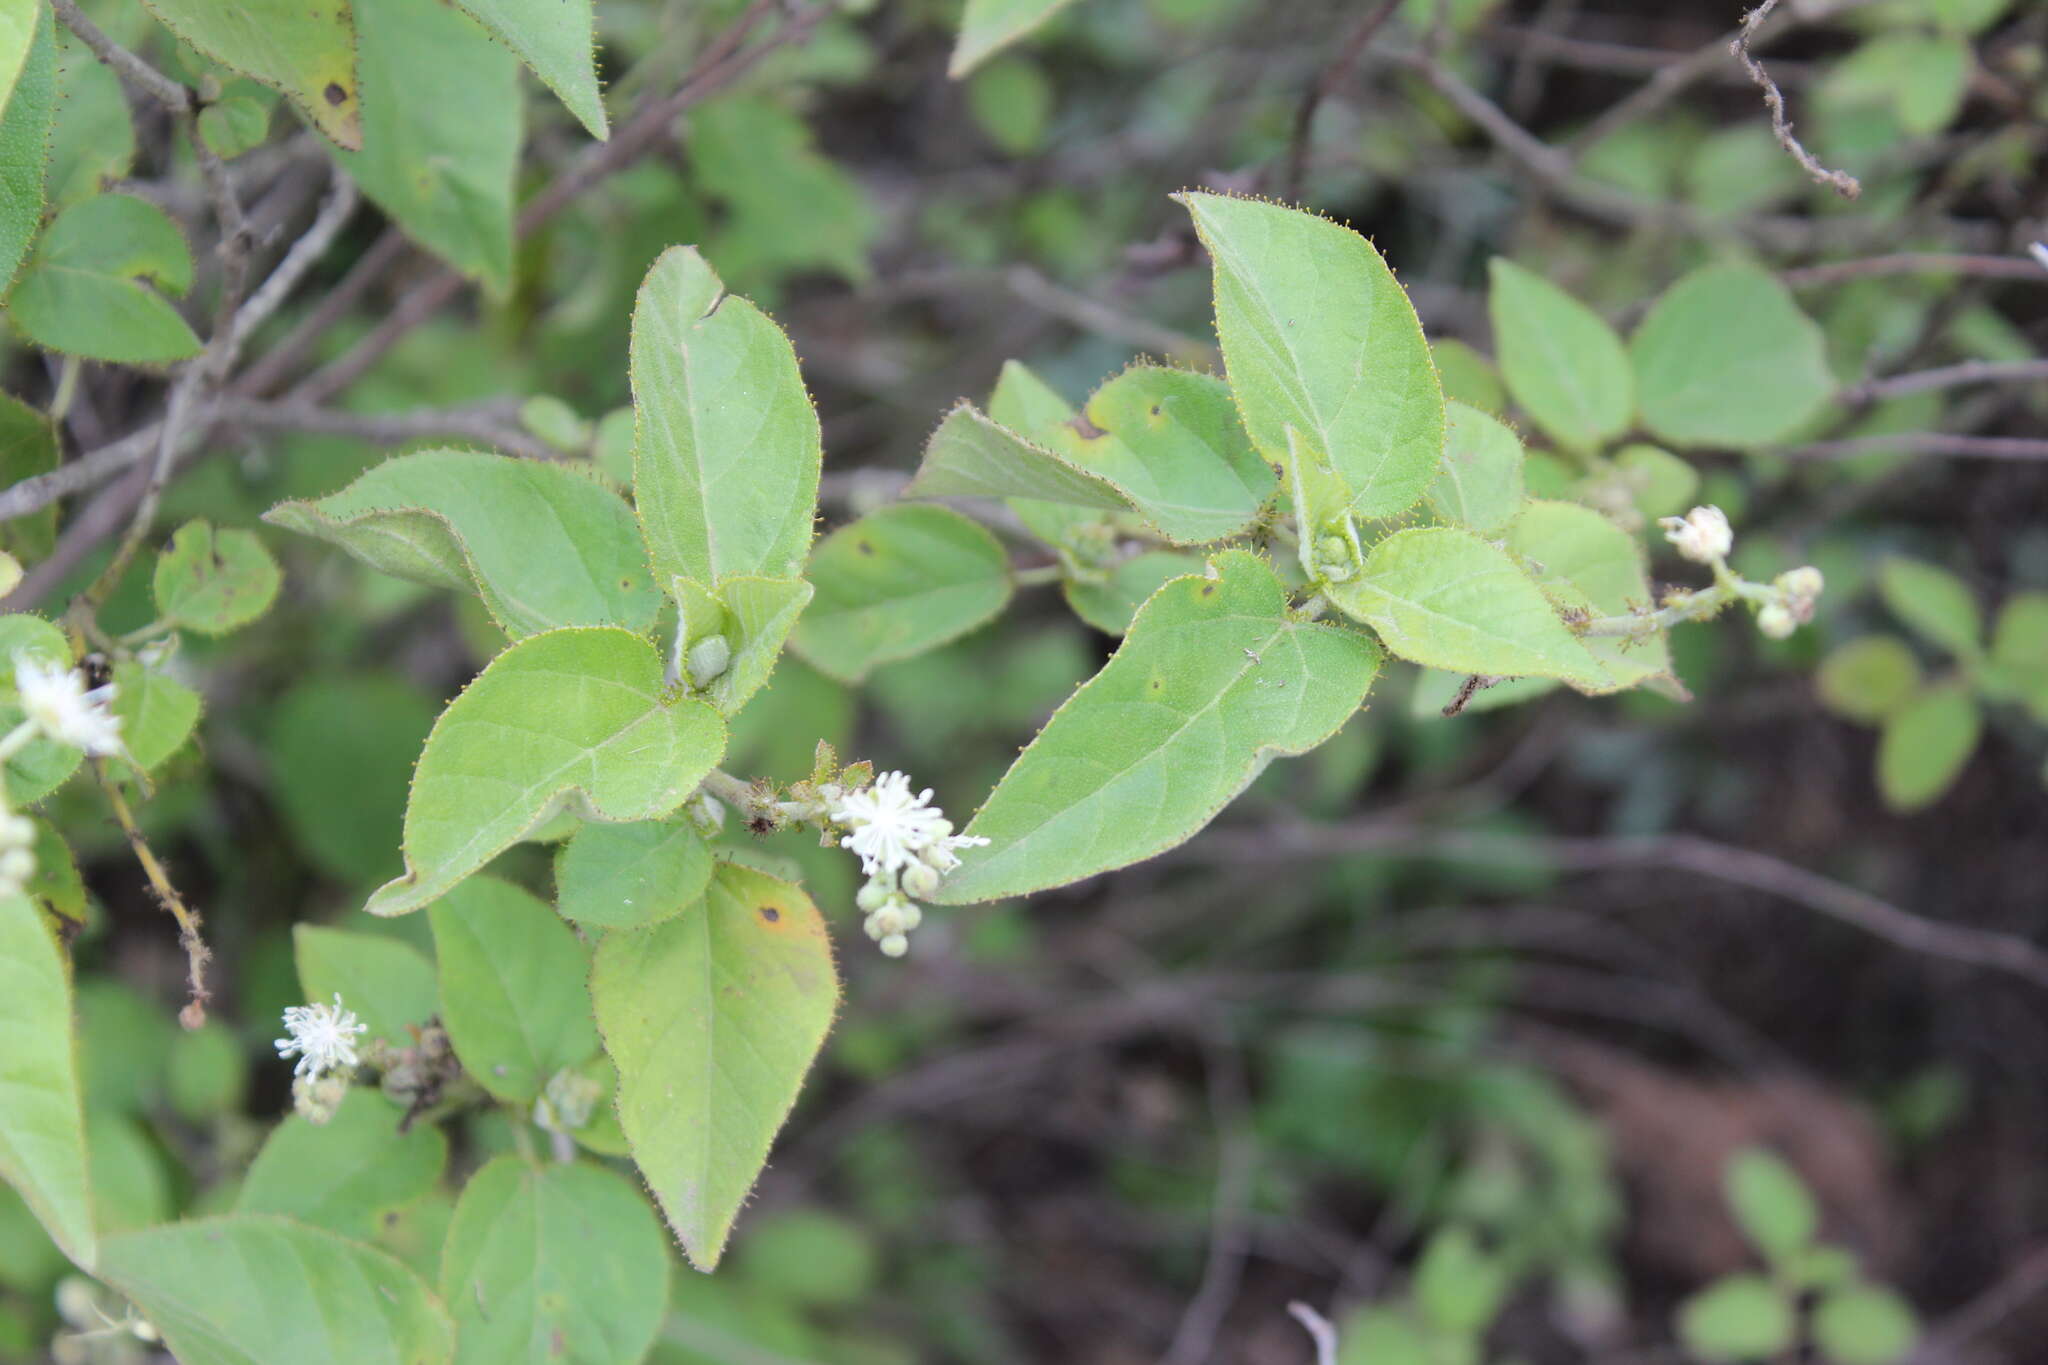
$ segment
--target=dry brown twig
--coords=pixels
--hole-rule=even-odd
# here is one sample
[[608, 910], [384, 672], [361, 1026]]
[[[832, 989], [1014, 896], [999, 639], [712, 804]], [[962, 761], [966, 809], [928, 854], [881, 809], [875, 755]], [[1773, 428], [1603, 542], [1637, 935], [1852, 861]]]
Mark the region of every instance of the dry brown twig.
[[1847, 172], [1826, 168], [1805, 147], [1793, 132], [1782, 91], [1751, 51], [1751, 44], [1760, 26], [1778, 6], [1781, 0], [1765, 0], [1749, 12], [1728, 47], [1763, 93], [1776, 139], [1816, 183], [1827, 185], [1846, 198], [1855, 200], [1861, 193], [1861, 183]]

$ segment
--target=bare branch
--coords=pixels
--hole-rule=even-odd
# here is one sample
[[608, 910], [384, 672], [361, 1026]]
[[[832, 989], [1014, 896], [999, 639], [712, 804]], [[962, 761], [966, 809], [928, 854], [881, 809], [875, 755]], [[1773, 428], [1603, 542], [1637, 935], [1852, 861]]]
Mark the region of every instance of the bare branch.
[[1377, 33], [1400, 8], [1400, 0], [1383, 0], [1378, 6], [1366, 12], [1344, 40], [1336, 53], [1305, 92], [1296, 109], [1281, 181], [1281, 199], [1291, 203], [1299, 199], [1303, 189], [1314, 120], [1319, 107], [1341, 86]]
[[326, 253], [355, 210], [359, 198], [354, 181], [337, 168], [328, 195], [312, 223], [238, 312], [235, 321], [238, 345], [272, 316], [317, 261]]
[[1952, 274], [1976, 278], [2016, 280], [2048, 286], [2048, 270], [2030, 259], [2017, 256], [1927, 252], [1905, 252], [1816, 265], [1787, 270], [1779, 276], [1787, 286], [1796, 289], [1822, 286], [1863, 278], [1915, 273]]
[[1856, 199], [1861, 193], [1860, 181], [1847, 173], [1826, 168], [1805, 147], [1793, 133], [1782, 92], [1750, 50], [1751, 42], [1761, 24], [1779, 4], [1781, 0], [1765, 0], [1748, 14], [1728, 47], [1764, 94], [1776, 140], [1801, 166], [1816, 183], [1828, 185], [1845, 198]]
[[1815, 442], [1781, 452], [1789, 458], [1802, 460], [1846, 458], [1878, 451], [1903, 451], [1910, 454], [1940, 457], [2021, 461], [2048, 461], [2048, 439], [1984, 436], [1942, 432], [1915, 432], [1884, 435], [1871, 435]]
[[135, 55], [118, 45], [80, 10], [75, 0], [51, 0], [58, 17], [101, 61], [134, 86], [172, 112], [182, 114], [190, 112], [194, 106], [193, 92], [186, 86], [164, 75]]
[[1316, 1365], [1337, 1365], [1339, 1344], [1335, 1328], [1325, 1316], [1305, 1302], [1292, 1300], [1287, 1306], [1287, 1311], [1309, 1334], [1315, 1346]]
[[292, 401], [276, 402], [225, 398], [214, 405], [211, 417], [221, 426], [260, 430], [283, 430], [352, 437], [387, 446], [437, 438], [470, 441], [508, 455], [545, 461], [562, 459], [561, 452], [517, 427], [511, 403], [462, 409], [432, 410], [391, 414], [367, 414], [343, 412]]
[[2048, 358], [2013, 362], [1971, 361], [1869, 381], [1845, 390], [1843, 397], [1852, 403], [1867, 403], [1917, 393], [1981, 383], [2048, 381]]

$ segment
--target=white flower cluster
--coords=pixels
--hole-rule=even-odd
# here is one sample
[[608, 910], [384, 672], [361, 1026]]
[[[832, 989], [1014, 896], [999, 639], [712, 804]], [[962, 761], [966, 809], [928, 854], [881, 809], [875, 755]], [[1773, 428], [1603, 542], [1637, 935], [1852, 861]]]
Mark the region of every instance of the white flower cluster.
[[16, 895], [24, 890], [36, 867], [33, 851], [35, 832], [33, 822], [18, 814], [0, 811], [0, 897]]
[[80, 670], [55, 665], [23, 650], [14, 655], [15, 679], [26, 724], [54, 742], [77, 748], [94, 757], [104, 757], [121, 752], [120, 719], [111, 710], [116, 688], [111, 684], [88, 690]]
[[1799, 625], [1811, 620], [1817, 602], [1824, 588], [1824, 579], [1820, 570], [1812, 566], [1802, 566], [1778, 575], [1771, 586], [1775, 599], [1765, 603], [1758, 611], [1757, 624], [1761, 633], [1772, 639], [1788, 638]]
[[1667, 537], [1682, 557], [1695, 562], [1712, 564], [1723, 559], [1732, 551], [1732, 529], [1726, 515], [1716, 506], [1693, 507], [1685, 517], [1665, 517], [1658, 520]]
[[355, 1039], [368, 1030], [353, 1012], [344, 1008], [340, 995], [336, 993], [332, 1007], [324, 1003], [289, 1007], [283, 1011], [283, 1020], [288, 1036], [274, 1041], [280, 1058], [299, 1057], [294, 1075], [316, 1081], [331, 1071], [352, 1072], [359, 1063]]
[[921, 923], [922, 913], [914, 899], [927, 899], [936, 893], [944, 876], [959, 866], [956, 849], [988, 844], [987, 838], [958, 836], [940, 808], [931, 805], [932, 790], [912, 793], [908, 776], [900, 771], [881, 774], [870, 786], [850, 792], [828, 794], [827, 820], [847, 831], [840, 844], [857, 855], [869, 880], [856, 899], [867, 917], [863, 928], [887, 956], [901, 956], [908, 950], [908, 934]]

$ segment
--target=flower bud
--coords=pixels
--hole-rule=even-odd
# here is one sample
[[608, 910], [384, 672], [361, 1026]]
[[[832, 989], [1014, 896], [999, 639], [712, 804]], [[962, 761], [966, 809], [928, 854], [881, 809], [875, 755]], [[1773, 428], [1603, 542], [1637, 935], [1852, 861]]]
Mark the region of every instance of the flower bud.
[[1757, 615], [1757, 625], [1762, 634], [1771, 639], [1785, 639], [1793, 633], [1798, 623], [1794, 613], [1781, 603], [1771, 603], [1764, 606]]
[[1732, 530], [1726, 516], [1717, 506], [1694, 507], [1685, 517], [1664, 517], [1659, 522], [1670, 542], [1682, 557], [1699, 563], [1712, 563], [1724, 558], [1732, 549]]
[[689, 647], [686, 656], [686, 673], [692, 686], [701, 689], [708, 686], [727, 671], [732, 657], [731, 645], [724, 635], [704, 636]]
[[937, 894], [941, 881], [941, 874], [926, 862], [913, 862], [902, 871], [901, 878], [903, 890], [910, 896], [917, 899], [929, 900]]
[[35, 873], [35, 861], [33, 855], [27, 848], [15, 847], [0, 853], [0, 880], [18, 887], [28, 881]]
[[1821, 571], [1812, 566], [1802, 566], [1779, 575], [1773, 585], [1789, 599], [1810, 603], [1820, 596], [1824, 588], [1824, 579]]
[[894, 958], [900, 958], [908, 952], [908, 939], [903, 933], [895, 933], [882, 938], [879, 943], [880, 950], [884, 955]]
[[886, 904], [892, 893], [891, 889], [879, 880], [871, 880], [862, 886], [856, 896], [857, 907], [863, 912], [871, 914], [881, 909]]
[[349, 1090], [349, 1082], [339, 1074], [298, 1075], [293, 1082], [292, 1092], [295, 1111], [313, 1125], [323, 1125], [332, 1119]]
[[33, 845], [35, 832], [33, 823], [27, 818], [17, 814], [0, 815], [0, 849], [25, 849]]

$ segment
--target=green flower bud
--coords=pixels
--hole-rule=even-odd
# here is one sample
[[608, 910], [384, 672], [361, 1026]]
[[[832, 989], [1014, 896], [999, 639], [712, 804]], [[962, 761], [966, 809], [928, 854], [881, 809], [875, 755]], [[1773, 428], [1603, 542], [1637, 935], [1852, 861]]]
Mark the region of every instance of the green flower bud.
[[732, 657], [731, 645], [724, 635], [709, 635], [697, 641], [689, 647], [686, 657], [686, 673], [692, 686], [701, 689], [708, 686], [727, 671]]

